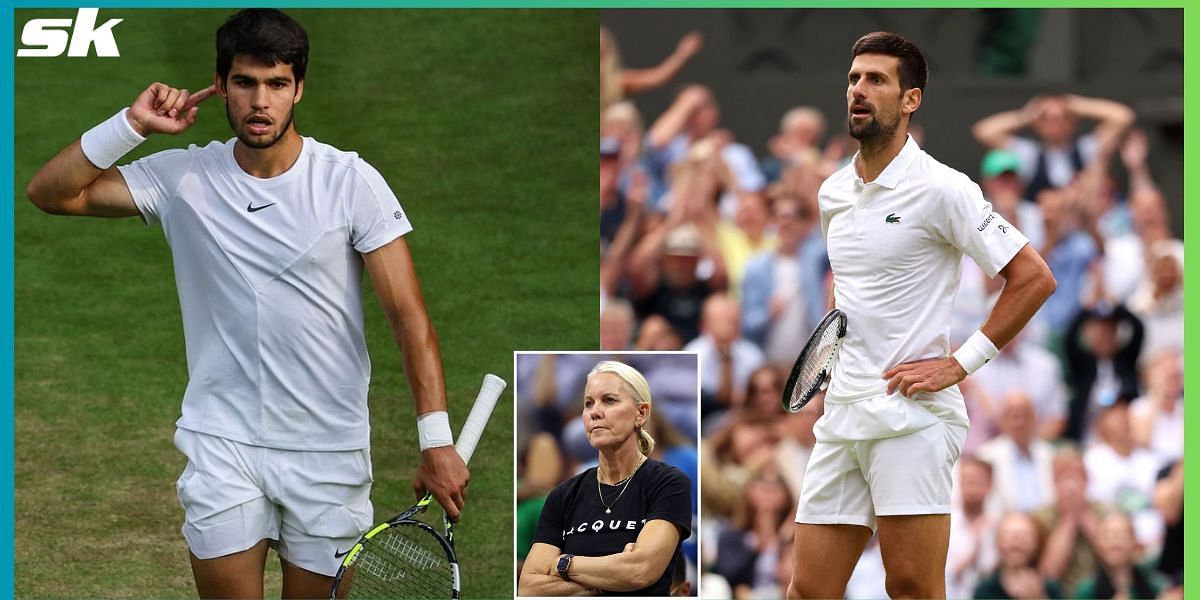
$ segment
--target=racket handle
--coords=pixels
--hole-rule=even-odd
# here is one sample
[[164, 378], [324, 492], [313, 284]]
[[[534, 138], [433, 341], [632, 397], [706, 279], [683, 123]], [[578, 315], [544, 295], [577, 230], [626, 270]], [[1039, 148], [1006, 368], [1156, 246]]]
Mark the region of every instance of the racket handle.
[[456, 448], [465, 464], [469, 462], [483, 431], [498, 400], [507, 385], [504, 380], [494, 374], [487, 374], [484, 378], [483, 384], [456, 443]]

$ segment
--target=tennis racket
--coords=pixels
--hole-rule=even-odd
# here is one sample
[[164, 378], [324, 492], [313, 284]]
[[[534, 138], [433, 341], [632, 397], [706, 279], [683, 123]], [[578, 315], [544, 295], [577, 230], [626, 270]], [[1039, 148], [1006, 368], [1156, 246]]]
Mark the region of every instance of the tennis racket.
[[[335, 576], [330, 598], [372, 599], [385, 598], [460, 598], [459, 566], [454, 546], [453, 524], [443, 515], [443, 534], [427, 523], [414, 519], [432, 503], [432, 495], [428, 494], [414, 506], [365, 533], [347, 553]], [[488, 373], [455, 446], [465, 463], [469, 461], [506, 382], [494, 375]]]
[[784, 409], [790, 412], [796, 412], [802, 409], [821, 389], [828, 381], [847, 329], [847, 319], [844, 313], [835, 308], [829, 311], [815, 329], [806, 345], [798, 357], [784, 388], [782, 403]]

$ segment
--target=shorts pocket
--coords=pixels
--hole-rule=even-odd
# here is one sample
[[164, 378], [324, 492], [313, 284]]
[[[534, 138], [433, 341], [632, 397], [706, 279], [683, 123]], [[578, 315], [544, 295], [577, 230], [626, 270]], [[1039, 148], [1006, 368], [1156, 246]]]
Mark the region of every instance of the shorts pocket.
[[344, 506], [333, 506], [315, 518], [307, 528], [306, 533], [312, 536], [330, 538], [356, 538], [372, 526], [371, 515], [353, 511]]

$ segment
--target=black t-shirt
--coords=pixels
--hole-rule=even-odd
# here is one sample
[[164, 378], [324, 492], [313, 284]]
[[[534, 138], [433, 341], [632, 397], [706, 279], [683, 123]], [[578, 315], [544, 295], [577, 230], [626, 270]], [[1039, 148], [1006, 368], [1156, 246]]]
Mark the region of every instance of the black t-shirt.
[[[604, 500], [611, 508], [611, 513], [606, 513], [597, 491], [597, 468], [592, 468], [559, 485], [549, 494], [542, 511], [533, 541], [558, 547], [562, 552], [580, 556], [603, 556], [622, 552], [626, 544], [635, 542], [645, 523], [659, 519], [675, 524], [680, 534], [680, 542], [673, 551], [677, 556], [681, 551], [682, 541], [691, 535], [691, 505], [690, 480], [681, 470], [649, 458], [635, 474], [622, 495], [620, 486], [603, 486]], [[659, 579], [648, 587], [630, 592], [603, 592], [608, 595], [653, 596], [669, 596], [673, 559]]]
[[661, 280], [657, 287], [644, 297], [636, 300], [634, 306], [637, 318], [642, 321], [651, 314], [659, 314], [666, 319], [685, 342], [693, 339], [699, 335], [699, 324], [704, 300], [714, 292], [706, 281], [697, 281], [690, 285], [680, 288], [673, 287]]

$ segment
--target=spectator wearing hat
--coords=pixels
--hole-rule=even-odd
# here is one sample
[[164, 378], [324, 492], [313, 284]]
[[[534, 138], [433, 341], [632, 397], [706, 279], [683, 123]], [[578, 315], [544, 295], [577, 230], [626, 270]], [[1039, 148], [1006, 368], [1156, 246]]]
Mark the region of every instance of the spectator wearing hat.
[[[710, 294], [725, 289], [725, 278], [723, 262], [712, 241], [702, 237], [700, 228], [690, 221], [683, 220], [682, 211], [671, 213], [663, 223], [649, 231], [638, 243], [630, 259], [628, 274], [632, 296], [639, 321], [655, 314], [663, 316], [683, 340], [691, 340], [698, 335], [702, 303]], [[712, 270], [705, 280], [696, 274], [702, 258], [707, 258]]]

